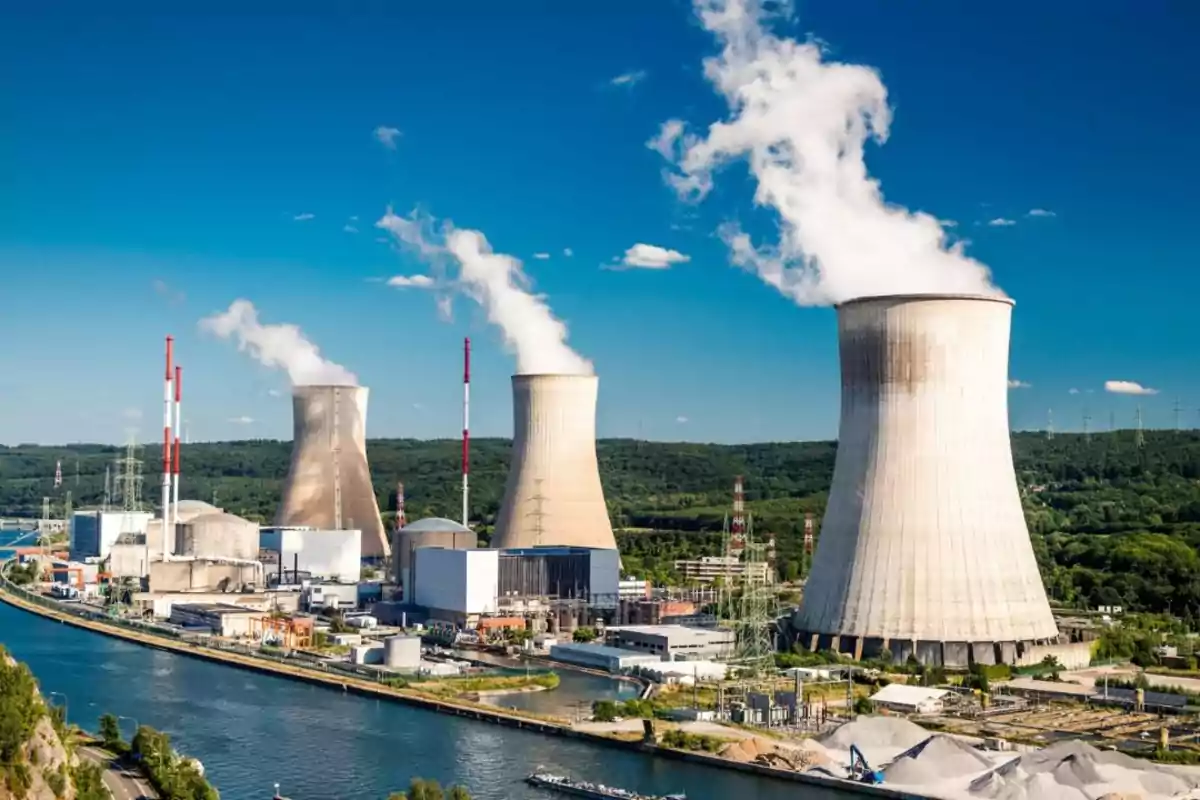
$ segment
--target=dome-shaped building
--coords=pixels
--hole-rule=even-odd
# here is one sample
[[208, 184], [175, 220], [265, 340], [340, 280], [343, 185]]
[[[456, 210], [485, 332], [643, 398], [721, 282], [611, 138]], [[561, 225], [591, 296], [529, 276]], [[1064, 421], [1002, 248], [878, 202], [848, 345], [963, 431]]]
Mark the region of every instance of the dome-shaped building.
[[409, 594], [413, 585], [412, 569], [414, 562], [413, 552], [419, 547], [439, 547], [449, 549], [475, 549], [477, 545], [477, 536], [472, 530], [458, 522], [445, 518], [431, 517], [416, 521], [395, 532], [392, 544], [393, 570], [394, 579], [400, 587], [402, 600], [410, 600]]

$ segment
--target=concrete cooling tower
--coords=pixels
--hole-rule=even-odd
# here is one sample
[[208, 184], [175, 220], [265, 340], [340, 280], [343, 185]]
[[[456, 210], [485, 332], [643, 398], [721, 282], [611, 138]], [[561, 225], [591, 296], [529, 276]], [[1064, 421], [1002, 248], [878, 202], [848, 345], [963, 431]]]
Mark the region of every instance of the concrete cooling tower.
[[595, 443], [595, 422], [599, 379], [592, 375], [514, 375], [513, 384], [514, 437], [511, 465], [492, 541], [493, 548], [507, 548], [558, 545], [616, 549], [616, 543], [601, 487]]
[[1054, 639], [1057, 635], [1023, 515], [1012, 458], [1007, 413], [1007, 368], [1012, 301], [996, 298], [933, 295], [870, 297], [838, 306], [842, 393], [839, 438], [834, 474], [820, 537], [796, 622], [803, 645], [869, 658], [886, 649], [900, 662], [913, 655], [926, 664], [1010, 663], [1029, 645]]
[[352, 386], [298, 386], [293, 393], [294, 438], [290, 468], [275, 525], [291, 527], [304, 526], [327, 530], [345, 529], [362, 531], [362, 557], [386, 557], [389, 549], [370, 476], [366, 453], [366, 419], [368, 388]]

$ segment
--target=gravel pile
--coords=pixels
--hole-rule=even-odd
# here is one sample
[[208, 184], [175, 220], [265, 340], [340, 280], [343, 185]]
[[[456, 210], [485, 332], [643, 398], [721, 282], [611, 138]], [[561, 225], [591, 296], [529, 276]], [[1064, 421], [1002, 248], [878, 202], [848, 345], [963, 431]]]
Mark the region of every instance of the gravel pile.
[[992, 767], [993, 763], [971, 746], [947, 736], [934, 735], [902, 754], [885, 769], [886, 782], [913, 786], [934, 784], [947, 779], [973, 777]]

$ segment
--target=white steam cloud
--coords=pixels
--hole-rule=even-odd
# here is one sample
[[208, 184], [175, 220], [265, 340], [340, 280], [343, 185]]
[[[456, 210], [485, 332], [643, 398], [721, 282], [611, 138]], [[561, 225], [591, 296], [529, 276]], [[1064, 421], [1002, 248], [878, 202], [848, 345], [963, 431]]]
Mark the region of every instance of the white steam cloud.
[[1122, 380], [1110, 380], [1105, 382], [1104, 387], [1106, 391], [1110, 393], [1132, 395], [1154, 395], [1158, 394], [1158, 390], [1150, 387], [1146, 387], [1137, 382]]
[[239, 351], [246, 352], [265, 367], [285, 369], [294, 386], [313, 385], [332, 385], [353, 386], [358, 384], [357, 377], [345, 368], [322, 357], [317, 346], [309, 341], [298, 326], [291, 324], [260, 324], [255, 306], [249, 300], [239, 299], [233, 302], [226, 311], [201, 319], [200, 328], [223, 339], [236, 339]]
[[533, 293], [531, 281], [517, 258], [493, 251], [484, 234], [476, 230], [456, 229], [448, 220], [439, 225], [415, 211], [407, 217], [400, 217], [389, 210], [375, 225], [392, 233], [400, 243], [413, 249], [437, 268], [449, 264], [458, 272], [449, 280], [453, 288], [476, 302], [486, 313], [489, 321], [500, 329], [507, 347], [516, 357], [518, 374], [592, 374], [592, 364], [567, 346], [568, 328], [553, 313], [542, 296]]
[[757, 245], [733, 222], [718, 229], [735, 262], [802, 305], [836, 303], [863, 296], [899, 293], [938, 293], [1001, 294], [992, 284], [986, 266], [964, 255], [962, 242], [951, 243], [937, 217], [887, 203], [863, 161], [867, 138], [885, 142], [891, 120], [886, 87], [871, 67], [824, 60], [820, 44], [776, 37], [766, 28], [771, 19], [761, 0], [693, 0], [699, 19], [721, 46], [720, 54], [705, 60], [705, 75], [730, 106], [730, 118], [712, 124], [704, 138], [687, 132], [681, 120], [668, 120], [647, 144], [675, 165], [666, 178], [683, 199], [700, 200], [712, 189], [714, 172], [726, 163], [745, 157], [757, 182], [756, 204], [772, 207], [779, 215], [780, 238], [777, 244]]

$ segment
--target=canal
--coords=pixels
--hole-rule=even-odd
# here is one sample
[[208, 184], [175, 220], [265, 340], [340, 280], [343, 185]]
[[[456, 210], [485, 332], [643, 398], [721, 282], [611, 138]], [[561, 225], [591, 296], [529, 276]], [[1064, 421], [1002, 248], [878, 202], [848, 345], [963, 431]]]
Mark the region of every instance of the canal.
[[852, 795], [520, 731], [359, 696], [155, 650], [58, 623], [0, 603], [0, 643], [33, 670], [43, 690], [57, 703], [65, 700], [70, 721], [92, 730], [102, 712], [117, 714], [128, 737], [139, 722], [168, 732], [181, 751], [200, 759], [225, 800], [268, 800], [276, 781], [293, 800], [381, 800], [416, 776], [465, 785], [478, 800], [547, 800], [551, 797], [522, 783], [523, 776], [539, 768], [648, 793], [686, 792], [690, 800], [756, 799], [849, 800]]

